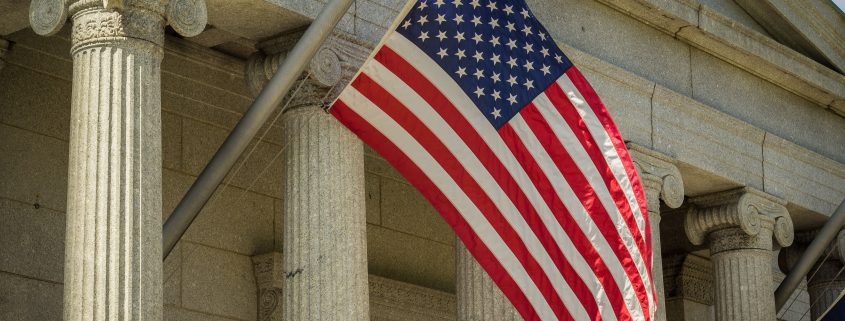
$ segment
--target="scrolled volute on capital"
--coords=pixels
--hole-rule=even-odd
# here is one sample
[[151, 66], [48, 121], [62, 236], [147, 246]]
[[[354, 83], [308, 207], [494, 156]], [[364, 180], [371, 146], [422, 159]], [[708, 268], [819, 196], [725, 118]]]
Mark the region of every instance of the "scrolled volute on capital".
[[[295, 107], [301, 105], [319, 105], [334, 99], [349, 81], [363, 63], [371, 49], [367, 44], [362, 43], [353, 36], [336, 32], [329, 36], [305, 69], [301, 78], [284, 100], [295, 99], [289, 107]], [[246, 81], [253, 94], [258, 95], [265, 85], [273, 76], [301, 36], [303, 32], [295, 32], [282, 35], [259, 44], [260, 51], [253, 54], [247, 61], [245, 68]], [[292, 96], [293, 92], [297, 92], [296, 97]]]
[[659, 181], [659, 194], [664, 203], [671, 208], [677, 208], [682, 205], [684, 198], [684, 188], [682, 176], [674, 161], [671, 157], [664, 155], [637, 144], [629, 143], [628, 146], [633, 161], [638, 172], [643, 180], [652, 177]]
[[[44, 36], [52, 36], [61, 30], [68, 18], [79, 12], [86, 10], [102, 10], [109, 12], [118, 13], [112, 17], [105, 16], [95, 22], [88, 18], [85, 22], [87, 26], [75, 30], [77, 40], [85, 40], [99, 35], [111, 37], [134, 37], [151, 41], [160, 45], [163, 38], [163, 25], [147, 21], [132, 21], [133, 18], [144, 19], [145, 15], [137, 12], [155, 13], [181, 35], [188, 37], [196, 36], [204, 30], [208, 20], [205, 0], [32, 0], [30, 6], [29, 17], [32, 28], [38, 34]], [[156, 34], [161, 32], [162, 36], [135, 35], [134, 33], [146, 33], [146, 29], [153, 29]], [[148, 27], [136, 26], [140, 24]]]
[[758, 235], [764, 226], [762, 219], [773, 220], [773, 237], [779, 246], [784, 247], [791, 245], [794, 239], [793, 223], [785, 207], [785, 202], [781, 200], [752, 188], [744, 187], [732, 190], [694, 198], [690, 201], [695, 205], [688, 211], [684, 225], [687, 236], [693, 244], [700, 245], [704, 243], [708, 234], [714, 231], [727, 228], [737, 228], [743, 231], [746, 235], [753, 236]]

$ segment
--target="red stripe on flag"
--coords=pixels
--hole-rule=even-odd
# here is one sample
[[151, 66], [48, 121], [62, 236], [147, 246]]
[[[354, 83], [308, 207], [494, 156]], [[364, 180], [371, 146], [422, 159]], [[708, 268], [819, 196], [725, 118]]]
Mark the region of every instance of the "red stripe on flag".
[[515, 306], [525, 320], [540, 320], [539, 316], [521, 290], [504, 267], [498, 262], [485, 244], [475, 233], [460, 213], [449, 200], [418, 166], [394, 144], [370, 124], [347, 106], [343, 101], [337, 100], [329, 112], [368, 144], [395, 168], [428, 200], [455, 232], [471, 253], [486, 271], [490, 274], [492, 279]]
[[[648, 307], [649, 303], [647, 291], [631, 254], [626, 247], [620, 234], [612, 223], [611, 215], [598, 198], [595, 191], [577, 165], [556, 136], [548, 123], [534, 104], [530, 103], [519, 112], [536, 138], [537, 138], [566, 180], [568, 184], [592, 218], [622, 264], [634, 289], [648, 321]], [[550, 88], [557, 86], [553, 84]]]
[[436, 160], [483, 214], [522, 264], [559, 319], [573, 319], [545, 272], [537, 262], [513, 228], [484, 190], [465, 169], [465, 168], [431, 130], [403, 105], [365, 73], [360, 73], [358, 77], [352, 82], [352, 86], [388, 115], [417, 140], [430, 155]]
[[553, 213], [557, 213], [556, 218], [561, 225], [567, 232], [571, 239], [590, 266], [596, 273], [619, 320], [632, 320], [631, 314], [626, 305], [620, 289], [606, 264], [601, 257], [590, 240], [576, 222], [570, 211], [566, 207], [555, 191], [555, 187], [544, 173], [509, 123], [499, 129], [499, 134], [522, 166], [526, 171], [534, 184], [551, 209]]
[[[386, 46], [375, 55], [375, 59], [381, 63], [421, 96], [447, 123], [455, 131], [484, 166], [517, 207], [549, 253], [557, 267], [561, 270], [564, 276], [586, 310], [591, 315], [599, 317], [600, 313], [596, 304], [594, 296], [574, 270], [554, 240], [525, 194], [496, 155], [451, 102], [425, 77], [388, 47]], [[591, 246], [589, 242], [584, 242], [580, 247]]]
[[[576, 67], [572, 66], [566, 73], [566, 74], [579, 91], [607, 131], [618, 154], [621, 159], [638, 203], [646, 225], [646, 229], [647, 244], [651, 247], [651, 238], [648, 218], [647, 203], [643, 188], [635, 169], [634, 165], [623, 140], [605, 105], [603, 104], [592, 87]], [[651, 263], [648, 259], [649, 270]]]
[[[624, 191], [618, 182], [599, 146], [576, 109], [563, 90], [556, 84], [552, 84], [544, 92], [580, 142], [601, 176], [609, 193], [634, 239], [639, 250], [643, 257], [650, 257], [651, 248], [647, 246], [644, 238], [638, 227], [634, 213], [631, 208]], [[645, 265], [650, 271], [650, 263]]]

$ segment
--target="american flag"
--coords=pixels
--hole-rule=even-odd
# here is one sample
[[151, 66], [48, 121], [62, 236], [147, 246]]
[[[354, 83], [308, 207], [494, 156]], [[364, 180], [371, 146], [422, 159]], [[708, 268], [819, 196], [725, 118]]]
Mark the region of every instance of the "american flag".
[[525, 320], [651, 320], [656, 306], [651, 276], [651, 240], [644, 192], [628, 152], [618, 130], [592, 87], [564, 54], [522, 0], [423, 0], [414, 2], [406, 15], [400, 18], [356, 76], [330, 108], [331, 113], [394, 166], [435, 207]]

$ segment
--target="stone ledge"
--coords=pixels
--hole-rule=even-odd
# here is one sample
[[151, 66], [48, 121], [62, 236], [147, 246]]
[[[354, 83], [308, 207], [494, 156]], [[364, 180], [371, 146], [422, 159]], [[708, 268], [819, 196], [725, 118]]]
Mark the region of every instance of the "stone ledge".
[[[648, 133], [652, 141], [645, 141], [634, 138], [634, 142], [678, 159], [683, 176], [689, 174], [688, 169], [692, 167], [710, 177], [734, 186], [752, 186], [786, 199], [791, 212], [796, 209], [802, 212], [816, 212], [828, 217], [845, 193], [845, 188], [837, 188], [845, 178], [845, 165], [786, 140], [670, 89], [663, 87], [614, 65], [564, 44], [559, 44], [578, 67], [590, 78], [590, 73], [609, 79], [636, 92], [651, 96], [651, 109], [652, 131]], [[698, 188], [690, 186], [695, 181], [685, 179], [685, 189], [694, 195], [699, 193]], [[620, 127], [627, 138], [643, 136], [638, 132], [632, 133], [629, 128]], [[696, 117], [681, 117], [682, 113]], [[726, 188], [711, 184], [713, 188]], [[608, 105], [612, 112], [615, 106]], [[604, 97], [606, 103], [611, 99]], [[792, 177], [799, 179], [784, 179]]]
[[845, 117], [845, 77], [764, 35], [745, 26], [693, 0], [597, 0], [692, 45], [729, 62], [743, 69], [802, 97], [814, 102], [824, 108], [829, 108], [839, 115]]

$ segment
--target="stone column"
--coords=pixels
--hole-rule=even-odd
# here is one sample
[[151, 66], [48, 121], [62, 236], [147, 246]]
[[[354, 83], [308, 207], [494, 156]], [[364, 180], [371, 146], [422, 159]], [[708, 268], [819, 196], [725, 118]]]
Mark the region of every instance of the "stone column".
[[[302, 86], [296, 95], [288, 98], [290, 102], [283, 118], [285, 152], [283, 264], [285, 276], [283, 290], [284, 320], [369, 320], [366, 243], [366, 221], [363, 146], [360, 140], [323, 109], [324, 103], [331, 100], [334, 93], [331, 89], [340, 89], [364, 59], [368, 50], [342, 38], [333, 36], [319, 51], [306, 72], [308, 76], [293, 87]], [[281, 38], [259, 45], [265, 52], [251, 58], [248, 67], [249, 81], [253, 87], [264, 82], [284, 59], [284, 53], [298, 39], [297, 35]], [[266, 56], [266, 51], [275, 49], [283, 52]], [[349, 56], [350, 50], [357, 54]]]
[[253, 256], [252, 259], [254, 270], [254, 274], [258, 291], [258, 321], [283, 321], [282, 291], [284, 282], [283, 261], [283, 255], [279, 252], [269, 252], [262, 254]]
[[[835, 302], [839, 295], [845, 288], [845, 270], [841, 273], [845, 259], [845, 230], [842, 230], [829, 247], [826, 252], [813, 267], [807, 277], [807, 289], [810, 299], [810, 314], [812, 320], [816, 320]], [[781, 250], [779, 257], [779, 267], [784, 273], [788, 273], [818, 233], [818, 229], [796, 234], [795, 244]], [[826, 260], [822, 261], [826, 256]]]
[[73, 70], [64, 287], [64, 320], [162, 320], [161, 179], [160, 68], [165, 22], [189, 36], [201, 32], [205, 25], [206, 11], [202, 0], [144, 1], [32, 0], [30, 10], [31, 27], [40, 35], [50, 35], [59, 31], [68, 17], [72, 17], [71, 52], [73, 59]]
[[685, 228], [687, 236], [694, 245], [707, 243], [709, 247], [714, 271], [716, 320], [720, 321], [739, 320], [752, 321], [775, 320], [776, 316], [773, 291], [772, 276], [773, 251], [780, 246], [789, 246], [794, 238], [792, 222], [782, 200], [751, 188], [741, 188], [694, 198], [692, 202], [695, 206], [687, 213]]
[[674, 160], [667, 156], [635, 144], [629, 144], [628, 147], [644, 188], [648, 204], [648, 214], [652, 240], [652, 276], [657, 295], [657, 310], [655, 316], [655, 321], [666, 321], [666, 313], [663, 276], [662, 251], [660, 237], [660, 224], [661, 220], [660, 203], [661, 198], [669, 208], [677, 208], [682, 205], [684, 198], [684, 191], [683, 182], [679, 170], [674, 164]]
[[486, 320], [507, 321], [518, 321], [523, 319], [514, 307], [466, 248], [462, 242], [456, 238], [456, 296], [458, 321], [482, 321]]

